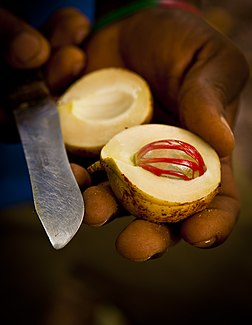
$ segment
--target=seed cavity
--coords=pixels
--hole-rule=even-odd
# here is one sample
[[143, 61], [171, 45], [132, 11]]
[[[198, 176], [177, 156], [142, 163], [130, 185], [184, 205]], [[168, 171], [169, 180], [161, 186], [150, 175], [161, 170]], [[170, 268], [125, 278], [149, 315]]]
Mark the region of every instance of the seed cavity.
[[203, 175], [206, 171], [206, 167], [203, 158], [197, 149], [192, 145], [180, 140], [172, 139], [167, 139], [163, 140], [160, 140], [149, 143], [144, 146], [134, 155], [133, 160], [135, 165], [141, 167], [150, 172], [158, 176], [166, 177], [185, 180], [186, 181], [194, 179]]

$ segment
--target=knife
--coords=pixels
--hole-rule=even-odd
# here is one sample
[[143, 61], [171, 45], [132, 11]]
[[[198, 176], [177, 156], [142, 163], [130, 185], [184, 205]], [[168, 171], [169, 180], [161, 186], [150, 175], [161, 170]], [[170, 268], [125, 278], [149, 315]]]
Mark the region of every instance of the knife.
[[22, 144], [28, 168], [31, 184], [33, 196], [34, 206], [40, 220], [52, 245], [56, 249], [61, 249], [71, 240], [78, 230], [82, 222], [84, 214], [84, 204], [82, 195], [72, 172], [68, 159], [62, 136], [57, 108], [44, 81], [40, 71], [29, 70], [31, 71], [20, 71], [13, 73], [7, 72], [12, 78], [10, 82], [12, 90], [8, 92], [8, 100], [11, 104]]

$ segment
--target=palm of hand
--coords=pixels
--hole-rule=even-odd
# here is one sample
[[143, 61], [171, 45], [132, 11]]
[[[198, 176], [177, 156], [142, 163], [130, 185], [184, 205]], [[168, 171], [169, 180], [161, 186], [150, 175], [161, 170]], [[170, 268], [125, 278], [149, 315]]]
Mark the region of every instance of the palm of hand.
[[[232, 172], [230, 156], [232, 152], [234, 141], [232, 133], [224, 118], [231, 124], [238, 106], [238, 98], [244, 84], [247, 73], [246, 64], [242, 56], [232, 43], [219, 34], [198, 18], [191, 15], [185, 16], [181, 21], [180, 12], [175, 15], [175, 22], [162, 11], [153, 13], [150, 11], [108, 27], [94, 35], [86, 49], [89, 60], [87, 72], [109, 66], [124, 67], [130, 69], [140, 74], [149, 82], [155, 98], [155, 120], [161, 123], [174, 124], [187, 128], [201, 136], [211, 144], [222, 157], [222, 184], [220, 192], [211, 204], [208, 209], [187, 219], [174, 227], [151, 224], [145, 221], [135, 220], [121, 233], [117, 240], [117, 248], [122, 255], [134, 260], [142, 260], [162, 253], [178, 239], [182, 238], [194, 246], [205, 248], [217, 246], [226, 240], [235, 225], [239, 211], [239, 201]], [[143, 245], [147, 238], [153, 238], [152, 245]], [[132, 235], [137, 233], [138, 237]]]

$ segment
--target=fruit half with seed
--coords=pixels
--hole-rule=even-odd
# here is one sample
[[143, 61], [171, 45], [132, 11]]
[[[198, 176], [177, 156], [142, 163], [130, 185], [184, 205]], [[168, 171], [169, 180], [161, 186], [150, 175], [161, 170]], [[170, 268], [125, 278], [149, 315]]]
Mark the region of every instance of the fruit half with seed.
[[107, 174], [110, 184], [115, 195], [125, 208], [134, 216], [156, 222], [177, 222], [189, 216], [206, 208], [218, 192], [221, 178], [219, 157], [212, 147], [196, 135], [184, 129], [171, 126], [154, 124], [135, 126], [121, 132], [112, 138], [104, 147], [101, 152], [101, 163]]
[[148, 85], [142, 77], [126, 69], [116, 68], [105, 68], [87, 74], [72, 85], [62, 96], [58, 101], [58, 108], [63, 136], [67, 151], [86, 156], [95, 156], [99, 154], [102, 147], [116, 134], [126, 128], [136, 125], [147, 123], [151, 120], [153, 110], [152, 103], [152, 96]]

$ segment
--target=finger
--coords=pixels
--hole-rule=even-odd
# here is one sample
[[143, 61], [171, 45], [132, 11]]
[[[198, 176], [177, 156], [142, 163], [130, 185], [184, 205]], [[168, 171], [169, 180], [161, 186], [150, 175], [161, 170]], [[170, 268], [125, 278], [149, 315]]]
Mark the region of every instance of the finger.
[[248, 73], [247, 64], [243, 56], [231, 43], [219, 41], [215, 43], [210, 41], [203, 48], [197, 58], [197, 62], [188, 73], [182, 85], [179, 97], [179, 105], [182, 120], [188, 129], [201, 136], [215, 148], [219, 155], [223, 157], [230, 155], [234, 147], [234, 136], [228, 121], [235, 118], [229, 115], [235, 114], [235, 111], [230, 109], [234, 100], [237, 99], [244, 86]]
[[182, 223], [181, 230], [181, 235], [184, 240], [194, 246], [201, 248], [208, 248], [217, 246], [224, 242], [230, 235], [235, 225], [239, 215], [240, 205], [239, 196], [236, 188], [231, 166], [230, 159], [226, 158], [222, 158], [222, 179], [220, 192], [207, 209], [187, 219]]
[[52, 55], [46, 66], [45, 71], [45, 77], [47, 81], [48, 86], [53, 92], [57, 94], [62, 93], [62, 91], [82, 74], [85, 68], [86, 62], [86, 57], [85, 53], [76, 47], [72, 46], [67, 46], [62, 48], [61, 48]]
[[74, 175], [75, 178], [80, 188], [82, 189], [86, 188], [91, 185], [91, 177], [87, 170], [83, 167], [75, 163], [70, 163], [70, 166]]
[[18, 68], [34, 68], [42, 65], [48, 58], [50, 53], [50, 49], [49, 45], [47, 41], [40, 33], [24, 22], [9, 12], [4, 9], [0, 8], [0, 47], [1, 55], [5, 61], [13, 67]]
[[49, 20], [45, 27], [45, 32], [47, 35], [52, 47], [55, 48], [68, 45], [77, 45], [81, 44], [88, 34], [90, 30], [90, 23], [87, 17], [81, 13], [81, 12], [74, 8], [64, 8], [59, 10], [54, 14], [52, 16]]
[[160, 257], [166, 252], [168, 248], [174, 245], [178, 240], [174, 235], [171, 229], [164, 225], [150, 222], [143, 220], [136, 219], [127, 226], [121, 233], [118, 237], [116, 241], [116, 248], [119, 254], [128, 259], [134, 261], [145, 261], [151, 258]]
[[83, 196], [85, 205], [84, 223], [91, 226], [100, 226], [104, 224], [108, 221], [115, 217], [118, 213], [119, 209], [117, 202], [111, 190], [108, 182], [105, 182], [98, 185], [89, 187], [83, 192]]

